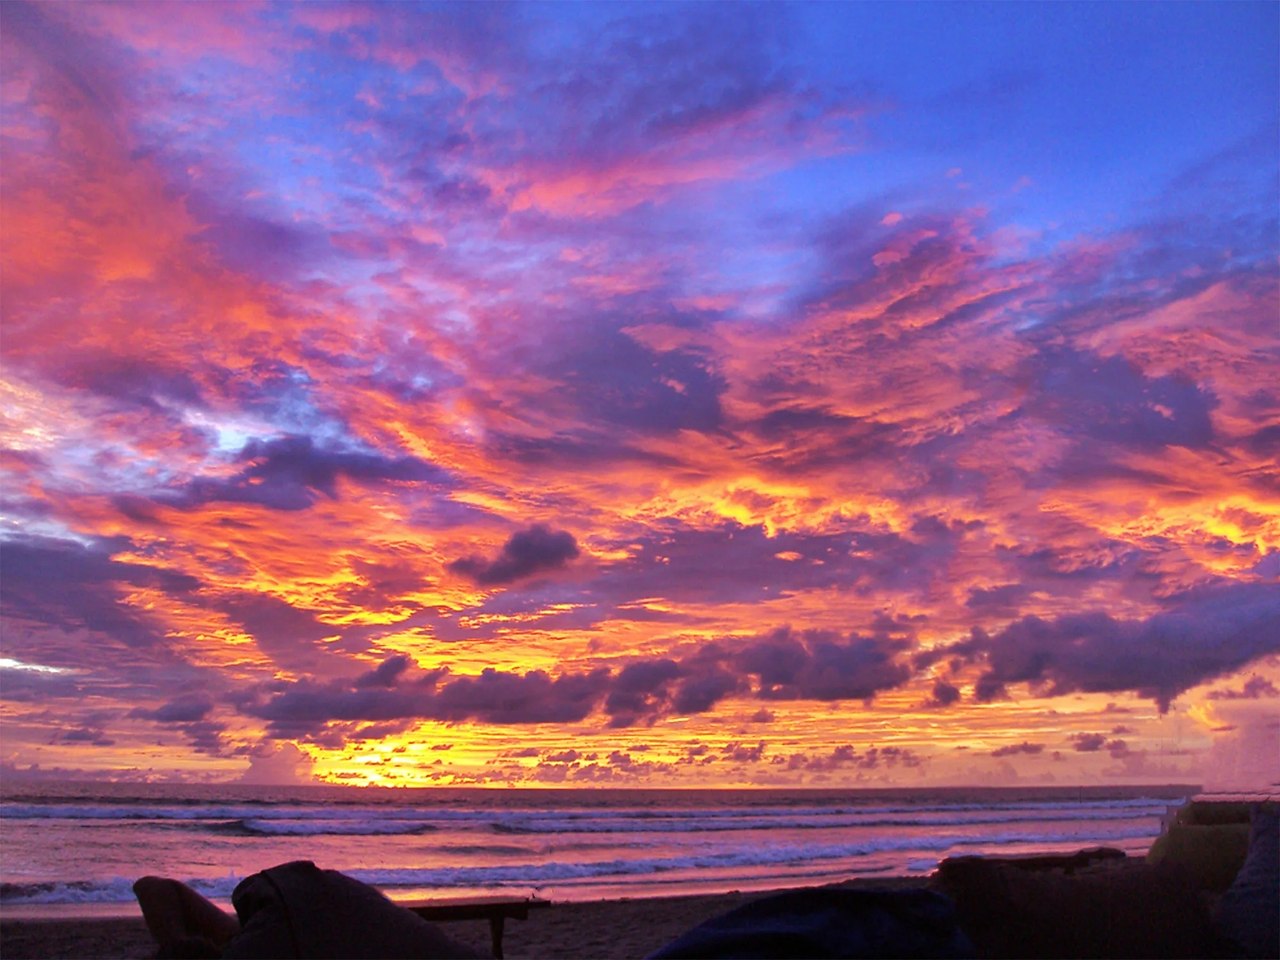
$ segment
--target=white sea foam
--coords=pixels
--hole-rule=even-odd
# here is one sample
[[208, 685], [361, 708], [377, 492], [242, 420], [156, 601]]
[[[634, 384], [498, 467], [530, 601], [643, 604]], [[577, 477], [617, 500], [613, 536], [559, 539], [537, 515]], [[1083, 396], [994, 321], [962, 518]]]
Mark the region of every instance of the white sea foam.
[[[474, 866], [398, 869], [352, 869], [344, 872], [362, 881], [381, 888], [414, 887], [535, 886], [570, 880], [604, 880], [640, 875], [710, 870], [734, 870], [750, 876], [750, 868], [802, 866], [835, 861], [855, 861], [870, 855], [897, 852], [912, 853], [902, 865], [912, 872], [933, 868], [938, 858], [923, 859], [917, 855], [928, 850], [943, 856], [947, 851], [976, 846], [997, 848], [1014, 844], [1057, 845], [1079, 841], [1080, 833], [1071, 831], [1008, 830], [980, 838], [958, 833], [918, 837], [890, 837], [846, 843], [820, 844], [749, 845], [742, 848], [683, 856], [620, 858], [590, 862], [556, 860]], [[133, 898], [129, 882], [118, 877], [101, 882], [83, 881], [68, 883], [6, 884], [0, 886], [0, 903], [116, 902]], [[207, 896], [228, 898], [238, 878], [192, 878], [187, 880]], [[1144, 838], [1145, 830], [1113, 827], [1089, 834], [1091, 839], [1112, 842]]]
[[646, 809], [496, 811], [404, 806], [258, 805], [0, 804], [0, 820], [170, 821], [196, 829], [242, 829], [248, 833], [283, 835], [385, 835], [421, 833], [436, 827], [482, 826], [500, 833], [561, 834], [576, 833], [689, 833], [771, 829], [809, 830], [839, 828], [944, 827], [1022, 822], [1129, 820], [1136, 817], [1160, 817], [1167, 811], [1168, 801], [1140, 798], [1131, 800], [1068, 804], [1064, 803], [961, 805], [952, 808], [929, 806], [727, 808], [718, 810]]

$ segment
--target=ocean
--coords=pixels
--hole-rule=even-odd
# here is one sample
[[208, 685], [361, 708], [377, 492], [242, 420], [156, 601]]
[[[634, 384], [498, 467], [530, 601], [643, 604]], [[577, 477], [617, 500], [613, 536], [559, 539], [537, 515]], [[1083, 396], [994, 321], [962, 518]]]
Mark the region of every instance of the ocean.
[[100, 910], [132, 905], [131, 882], [145, 873], [176, 877], [224, 904], [240, 879], [266, 866], [306, 858], [379, 887], [394, 899], [507, 893], [567, 901], [769, 889], [863, 877], [923, 875], [948, 855], [1072, 850], [1101, 844], [1141, 855], [1159, 833], [1166, 813], [1196, 791], [1193, 787], [842, 790], [563, 790], [405, 789], [33, 783], [0, 788], [0, 907], [10, 914], [71, 904]]

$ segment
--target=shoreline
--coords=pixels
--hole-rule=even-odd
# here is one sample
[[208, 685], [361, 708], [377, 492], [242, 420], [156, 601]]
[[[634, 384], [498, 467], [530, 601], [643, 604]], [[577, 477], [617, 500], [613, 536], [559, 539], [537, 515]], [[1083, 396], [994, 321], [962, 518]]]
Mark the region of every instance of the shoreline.
[[[527, 921], [510, 921], [505, 925], [504, 952], [508, 960], [579, 960], [586, 956], [602, 960], [639, 960], [698, 924], [742, 904], [784, 890], [814, 888], [801, 885], [767, 890], [584, 901], [553, 901], [550, 908], [533, 912]], [[134, 905], [133, 916], [74, 916], [35, 918], [8, 917], [0, 910], [0, 951], [7, 960], [144, 960], [155, 955], [155, 945]], [[467, 920], [440, 925], [452, 937], [488, 955], [489, 931], [486, 920]], [[925, 887], [930, 878], [926, 876], [889, 876], [849, 880], [835, 885], [857, 889]]]

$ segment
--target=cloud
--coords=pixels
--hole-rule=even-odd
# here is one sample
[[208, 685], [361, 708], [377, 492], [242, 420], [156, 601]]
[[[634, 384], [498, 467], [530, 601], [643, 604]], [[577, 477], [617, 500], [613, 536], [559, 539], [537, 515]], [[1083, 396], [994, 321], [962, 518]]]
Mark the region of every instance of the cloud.
[[414, 720], [469, 721], [506, 725], [576, 722], [588, 716], [608, 690], [609, 670], [601, 668], [583, 674], [566, 673], [554, 678], [539, 669], [519, 674], [487, 668], [476, 676], [451, 676], [445, 668], [421, 671], [408, 667], [401, 655], [386, 659], [380, 666], [351, 680], [334, 680], [322, 683], [310, 678], [271, 681], [241, 691], [231, 699], [242, 713], [268, 721], [272, 737], [321, 739], [338, 744], [361, 723], [400, 722], [400, 727]]
[[449, 563], [449, 569], [466, 576], [482, 586], [505, 585], [539, 573], [561, 569], [580, 554], [574, 536], [566, 531], [554, 531], [543, 524], [536, 524], [511, 535], [498, 555], [491, 562], [478, 557], [463, 558]]
[[1218, 700], [1250, 700], [1280, 696], [1280, 690], [1269, 680], [1258, 675], [1253, 675], [1246, 681], [1240, 689], [1221, 689], [1208, 692], [1209, 699]]
[[410, 659], [404, 655], [395, 655], [386, 659], [374, 669], [356, 678], [354, 682], [354, 687], [393, 687], [399, 677], [410, 665]]
[[942, 679], [936, 679], [926, 706], [937, 708], [944, 708], [953, 704], [961, 698], [961, 690], [954, 685]]
[[149, 719], [162, 723], [191, 723], [202, 720], [213, 708], [213, 702], [205, 693], [184, 694], [166, 702], [159, 707], [152, 709], [139, 707], [129, 711], [128, 716], [138, 718]]
[[[647, 614], [633, 603], [644, 598], [661, 596], [682, 605], [750, 603], [814, 589], [831, 588], [871, 574], [871, 569], [911, 562], [916, 547], [896, 537], [858, 536], [858, 557], [851, 556], [849, 537], [830, 534], [780, 531], [771, 534], [763, 523], [741, 524], [715, 516], [690, 516], [684, 520], [662, 519], [634, 537], [620, 538], [612, 544], [627, 550], [626, 558], [603, 565], [589, 585], [590, 594], [614, 617], [622, 619]], [[724, 497], [728, 504], [748, 512], [753, 506], [767, 516], [773, 503], [744, 491]], [[802, 563], [784, 559], [788, 554], [800, 555]]]
[[713, 431], [723, 421], [719, 396], [725, 384], [709, 369], [705, 358], [689, 350], [652, 351], [625, 332], [592, 315], [586, 324], [575, 324], [565, 331], [564, 342], [542, 345], [553, 347], [545, 361], [539, 365], [541, 373], [562, 385], [556, 402], [573, 402], [577, 415], [585, 424], [597, 424], [605, 430], [623, 429], [643, 434], [674, 433], [680, 430]]
[[775, 753], [770, 760], [770, 764], [794, 771], [804, 771], [809, 773], [826, 774], [843, 769], [866, 771], [888, 768], [893, 769], [900, 767], [912, 769], [922, 766], [925, 759], [912, 749], [895, 746], [881, 747], [873, 745], [861, 751], [850, 744], [842, 744], [825, 753], [813, 753], [795, 752], [788, 754]]
[[1213, 395], [1184, 375], [1149, 376], [1124, 357], [1106, 357], [1061, 347], [1047, 347], [1037, 352], [1029, 362], [1031, 376], [1038, 392], [1024, 403], [1024, 411], [1061, 429], [1066, 435], [1122, 444], [1129, 448], [1174, 445], [1193, 447], [1206, 445], [1214, 436], [1211, 414], [1216, 402]]
[[766, 747], [764, 740], [753, 744], [738, 742], [730, 742], [722, 748], [722, 755], [725, 760], [737, 763], [757, 763], [762, 760]]
[[[1004, 745], [990, 752], [992, 757], [1004, 757], [1022, 754], [1031, 755], [1037, 755], [1043, 752], [1044, 744], [1033, 743], [1024, 741], [1020, 743]], [[1077, 745], [1078, 750], [1083, 748]]]
[[197, 579], [172, 569], [112, 559], [112, 553], [127, 546], [126, 542], [101, 539], [88, 544], [42, 537], [21, 537], [4, 541], [4, 576], [0, 578], [0, 608], [6, 618], [67, 631], [88, 630], [136, 648], [166, 644], [165, 628], [158, 618], [125, 602], [125, 595], [133, 588], [150, 588], [175, 597], [189, 597], [200, 585]]
[[227, 745], [223, 737], [227, 728], [226, 724], [207, 719], [208, 715], [214, 708], [214, 702], [207, 694], [196, 692], [179, 695], [156, 708], [137, 707], [127, 713], [128, 718], [145, 719], [176, 729], [184, 735], [192, 748], [197, 752], [215, 756], [224, 756]]
[[852, 634], [845, 640], [830, 632], [814, 630], [798, 632], [784, 626], [748, 645], [733, 658], [735, 667], [758, 678], [757, 696], [770, 700], [814, 699], [827, 701], [848, 699], [871, 700], [878, 692], [902, 685], [910, 676], [910, 669], [895, 658], [904, 650], [903, 642]]
[[628, 663], [614, 678], [604, 705], [611, 727], [626, 727], [640, 721], [653, 723], [658, 717], [669, 714], [686, 715], [706, 712], [725, 697], [743, 690], [742, 678], [723, 664], [723, 650], [714, 646], [709, 646], [678, 663], [668, 658]]
[[489, 668], [476, 677], [460, 677], [443, 686], [432, 703], [432, 714], [439, 719], [451, 720], [472, 719], [497, 724], [564, 723], [581, 721], [589, 714], [604, 691], [609, 672], [602, 668], [583, 674], [564, 674], [554, 679], [541, 670], [520, 675], [504, 673]]
[[311, 437], [287, 436], [271, 440], [251, 440], [242, 448], [238, 459], [247, 465], [236, 475], [226, 480], [196, 478], [176, 497], [165, 498], [165, 502], [188, 509], [213, 502], [240, 502], [256, 504], [278, 510], [304, 510], [314, 505], [316, 492], [334, 500], [338, 495], [337, 480], [344, 478], [367, 484], [378, 482], [420, 482], [441, 480], [445, 474], [437, 468], [415, 457], [388, 458], [375, 454], [326, 450], [317, 446]]
[[1030, 592], [1030, 587], [1024, 584], [1005, 584], [988, 588], [972, 588], [965, 603], [968, 608], [985, 612], [1016, 611]]
[[1100, 612], [1062, 615], [1053, 619], [1025, 616], [991, 636], [978, 630], [973, 638], [953, 648], [958, 653], [980, 656], [988, 666], [975, 686], [975, 698], [984, 702], [1000, 696], [1009, 683], [1026, 683], [1043, 695], [1055, 696], [1077, 691], [1100, 692], [1131, 690], [1156, 701], [1163, 712], [1182, 691], [1241, 667], [1259, 657], [1280, 651], [1280, 590], [1269, 584], [1241, 584], [1212, 587], [1192, 592], [1169, 603], [1170, 609], [1143, 620], [1122, 620]]
[[622, 668], [614, 680], [605, 703], [605, 710], [611, 716], [610, 725], [620, 727], [630, 726], [643, 716], [654, 716], [670, 702], [670, 685], [683, 674], [679, 664], [667, 657], [654, 660], [631, 663]]
[[713, 669], [688, 678], [680, 685], [672, 704], [673, 710], [678, 714], [702, 713], [711, 709], [719, 700], [739, 690], [741, 685], [738, 677], [728, 671]]
[[[909, 666], [894, 659], [905, 647], [905, 642], [884, 637], [863, 637], [853, 634], [845, 638], [831, 632], [818, 630], [794, 631], [788, 626], [751, 639], [708, 643], [679, 661], [668, 658], [633, 661], [614, 677], [604, 708], [610, 716], [610, 726], [625, 727], [642, 720], [649, 722], [668, 714], [698, 714], [712, 709], [719, 701], [734, 694], [770, 701], [805, 700], [831, 701], [849, 699], [869, 701], [879, 692], [904, 684], [911, 676]], [[757, 722], [768, 722], [774, 716], [765, 708], [756, 713]]]
[[63, 744], [82, 744], [95, 747], [109, 747], [115, 745], [115, 740], [107, 735], [102, 727], [97, 725], [86, 725], [57, 732], [51, 742]]
[[453, 676], [446, 668], [418, 671], [404, 655], [396, 655], [351, 680], [273, 680], [241, 691], [231, 699], [242, 713], [268, 721], [271, 736], [321, 738], [336, 743], [358, 723], [423, 720], [466, 721], [507, 725], [580, 722], [601, 707], [610, 727], [621, 728], [667, 716], [705, 713], [726, 697], [737, 694], [773, 701], [807, 699], [869, 701], [881, 690], [900, 685], [910, 678], [909, 668], [893, 659], [905, 642], [882, 637], [839, 636], [821, 631], [793, 631], [786, 626], [754, 640], [706, 644], [681, 658], [637, 659], [614, 672], [606, 667], [554, 676], [540, 670], [519, 673], [489, 668], [474, 676]]
[[748, 10], [732, 17], [713, 7], [673, 19], [646, 14], [614, 18], [593, 32], [590, 44], [575, 46], [570, 57], [547, 50], [555, 59], [554, 79], [531, 86], [522, 110], [537, 118], [538, 136], [530, 138], [519, 152], [494, 150], [491, 177], [503, 186], [515, 210], [540, 210], [559, 216], [608, 217], [644, 203], [662, 203], [694, 187], [706, 188], [719, 182], [755, 178], [810, 157], [848, 149], [847, 119], [861, 107], [841, 90], [808, 88], [779, 66], [764, 72], [760, 64], [785, 41], [787, 17], [762, 17]]

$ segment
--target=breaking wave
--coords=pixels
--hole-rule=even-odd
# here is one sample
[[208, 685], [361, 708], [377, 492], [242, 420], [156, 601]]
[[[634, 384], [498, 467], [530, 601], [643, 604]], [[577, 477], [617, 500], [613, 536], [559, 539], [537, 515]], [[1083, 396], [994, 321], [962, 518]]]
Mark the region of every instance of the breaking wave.
[[[748, 846], [740, 849], [684, 855], [610, 859], [594, 862], [558, 861], [405, 869], [352, 869], [344, 872], [366, 883], [391, 891], [396, 888], [501, 887], [534, 887], [569, 881], [597, 881], [689, 871], [742, 871], [745, 877], [754, 869], [830, 865], [843, 862], [856, 871], [859, 858], [896, 852], [912, 854], [906, 865], [917, 871], [931, 869], [939, 855], [976, 846], [993, 849], [1018, 844], [1049, 846], [1080, 843], [1079, 831], [1010, 830], [981, 837], [959, 833], [883, 838], [817, 845]], [[132, 900], [131, 879], [113, 878], [101, 881], [78, 881], [58, 883], [0, 883], [0, 904], [104, 903]], [[198, 878], [188, 881], [205, 896], [226, 899], [241, 878], [228, 876], [219, 878]], [[1133, 825], [1090, 831], [1089, 839], [1115, 843], [1149, 838], [1149, 832]], [[865, 872], [884, 872], [883, 866]]]

